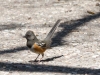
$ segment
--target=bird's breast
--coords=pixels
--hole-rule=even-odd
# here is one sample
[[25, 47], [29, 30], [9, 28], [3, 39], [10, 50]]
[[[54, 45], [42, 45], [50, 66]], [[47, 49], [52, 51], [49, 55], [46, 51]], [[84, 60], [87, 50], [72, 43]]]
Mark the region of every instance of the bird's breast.
[[35, 43], [34, 43], [33, 47], [32, 45], [31, 51], [36, 53], [41, 54], [45, 52], [46, 48], [44, 48], [40, 46]]

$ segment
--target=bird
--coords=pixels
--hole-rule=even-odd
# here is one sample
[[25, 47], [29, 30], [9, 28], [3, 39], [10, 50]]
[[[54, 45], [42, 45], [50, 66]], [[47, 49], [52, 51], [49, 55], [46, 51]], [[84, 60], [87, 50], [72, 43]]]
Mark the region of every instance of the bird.
[[60, 24], [61, 19], [58, 19], [54, 25], [51, 29], [49, 33], [47, 35], [43, 40], [39, 40], [36, 36], [32, 30], [28, 30], [25, 35], [24, 38], [26, 38], [27, 42], [26, 44], [29, 49], [33, 52], [37, 54], [39, 55], [35, 58], [34, 62], [35, 61], [37, 61], [37, 59], [41, 54], [42, 56], [43, 57], [39, 59], [38, 62], [40, 62], [44, 56], [44, 52], [48, 49], [49, 49], [52, 42], [52, 38], [55, 31]]

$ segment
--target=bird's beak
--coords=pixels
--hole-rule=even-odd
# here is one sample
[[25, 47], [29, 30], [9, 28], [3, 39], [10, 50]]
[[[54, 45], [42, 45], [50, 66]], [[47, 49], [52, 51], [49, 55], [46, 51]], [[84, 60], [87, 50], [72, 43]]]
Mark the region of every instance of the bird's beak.
[[23, 38], [26, 38], [26, 36], [21, 34], [19, 35]]
[[26, 36], [21, 36], [24, 38], [26, 38]]

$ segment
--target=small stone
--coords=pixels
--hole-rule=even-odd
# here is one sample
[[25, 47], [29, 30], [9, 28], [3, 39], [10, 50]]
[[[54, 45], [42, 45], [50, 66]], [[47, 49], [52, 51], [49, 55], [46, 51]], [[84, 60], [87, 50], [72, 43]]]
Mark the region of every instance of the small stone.
[[31, 20], [33, 18], [29, 17], [28, 16], [28, 20]]
[[87, 13], [92, 14], [96, 14], [92, 11], [87, 11]]
[[96, 3], [96, 6], [100, 6], [100, 3]]

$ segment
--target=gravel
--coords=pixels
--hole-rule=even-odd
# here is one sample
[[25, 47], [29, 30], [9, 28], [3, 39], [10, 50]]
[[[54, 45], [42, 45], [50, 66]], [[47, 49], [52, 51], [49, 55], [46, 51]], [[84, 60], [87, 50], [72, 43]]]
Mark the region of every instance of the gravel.
[[[0, 75], [100, 75], [100, 24], [100, 0], [50, 0], [52, 1], [46, 0], [0, 0], [0, 10], [1, 8], [0, 17], [0, 67]], [[22, 38], [23, 35], [29, 30], [33, 30], [39, 39], [44, 39], [54, 24], [58, 19], [63, 19], [63, 20], [60, 25], [56, 31], [52, 40], [53, 40], [51, 47], [53, 48], [47, 50], [43, 59], [41, 63], [29, 62], [29, 61], [33, 60], [36, 58], [37, 54], [31, 52], [26, 46], [26, 39]]]

